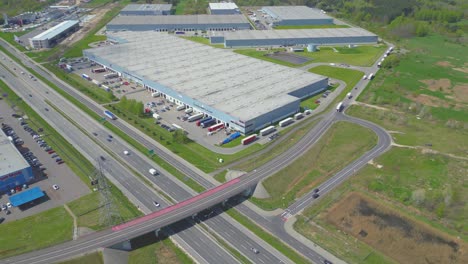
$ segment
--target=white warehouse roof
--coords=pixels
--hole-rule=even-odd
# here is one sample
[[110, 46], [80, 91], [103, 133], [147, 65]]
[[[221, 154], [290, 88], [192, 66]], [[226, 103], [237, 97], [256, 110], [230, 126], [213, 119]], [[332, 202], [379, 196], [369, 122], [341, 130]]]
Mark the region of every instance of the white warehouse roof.
[[241, 15], [175, 15], [171, 15], [169, 16], [118, 16], [108, 23], [108, 25], [112, 25], [116, 24], [118, 25], [125, 24], [129, 25], [150, 24], [212, 24], [243, 23], [249, 23], [245, 16]]
[[170, 11], [172, 7], [172, 4], [130, 4], [126, 6], [120, 11]]
[[281, 20], [288, 20], [309, 19], [330, 19], [332, 18], [320, 12], [320, 11], [310, 8], [306, 6], [269, 6], [261, 8], [264, 10], [274, 14]]
[[75, 20], [68, 20], [62, 22], [51, 28], [39, 34], [32, 38], [32, 40], [44, 40], [51, 39], [64, 31], [77, 24], [79, 24], [79, 21]]
[[29, 165], [14, 145], [10, 141], [4, 132], [0, 130], [0, 176], [8, 175], [9, 174], [23, 169], [29, 167]]
[[118, 65], [128, 72], [145, 79], [155, 82], [172, 89], [179, 93], [194, 99], [204, 104], [242, 120], [249, 120], [276, 109], [287, 104], [298, 100], [298, 98], [287, 94], [322, 80], [326, 77], [260, 60], [241, 55], [228, 50], [215, 48], [164, 33], [149, 31], [144, 33], [138, 32], [118, 32], [111, 34], [118, 37], [129, 40], [129, 42], [112, 46], [102, 47], [86, 50], [87, 55], [92, 59], [102, 59], [108, 63]]
[[373, 36], [377, 36], [372, 33], [361, 28], [325, 28], [323, 29], [299, 29], [277, 30], [244, 30], [225, 32], [215, 32], [219, 35], [224, 35], [226, 40], [263, 39], [278, 39], [301, 38], [318, 38], [341, 37], [354, 37]]
[[238, 9], [238, 6], [234, 3], [230, 2], [232, 3], [209, 3], [209, 6], [210, 10], [231, 10]]

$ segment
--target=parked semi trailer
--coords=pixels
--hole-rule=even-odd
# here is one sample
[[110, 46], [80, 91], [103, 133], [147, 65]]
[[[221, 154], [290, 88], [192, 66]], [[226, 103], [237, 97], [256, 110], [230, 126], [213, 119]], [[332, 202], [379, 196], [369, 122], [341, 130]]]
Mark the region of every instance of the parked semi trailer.
[[297, 113], [294, 115], [294, 119], [299, 120], [303, 118], [304, 117], [302, 113]]
[[176, 110], [179, 111], [183, 110], [187, 107], [184, 105], [180, 105], [178, 106], [177, 106]]
[[193, 115], [188, 118], [188, 121], [191, 122], [198, 120], [202, 118], [203, 118], [204, 114], [203, 113], [200, 113]]
[[268, 127], [263, 129], [259, 131], [259, 132], [261, 136], [265, 136], [275, 131], [276, 130], [274, 126], [270, 126]]
[[209, 127], [208, 130], [210, 132], [216, 131], [216, 130], [224, 128], [224, 124], [222, 123], [218, 123], [220, 124], [216, 124]]
[[282, 127], [284, 127], [294, 122], [294, 119], [290, 117], [291, 118], [287, 118], [279, 122], [279, 126]]
[[257, 138], [257, 134], [252, 134], [254, 135], [251, 135], [243, 139], [242, 139], [241, 143], [243, 144], [241, 145], [246, 145], [256, 140]]
[[204, 118], [200, 120], [197, 121], [196, 124], [198, 126], [202, 125], [200, 124], [203, 123], [212, 119], [212, 117], [207, 117], [205, 118]]
[[83, 74], [81, 75], [82, 77], [83, 78], [89, 81], [92, 80], [87, 74]]
[[237, 138], [241, 136], [241, 133], [240, 132], [236, 132], [232, 134], [221, 142], [220, 141], [220, 145], [226, 144]]
[[206, 121], [205, 121], [200, 124], [202, 128], [206, 128], [211, 126], [215, 124], [216, 124], [216, 119], [211, 119]]
[[99, 73], [106, 72], [106, 69], [104, 68], [94, 68], [96, 69], [92, 69], [91, 72], [94, 73]]

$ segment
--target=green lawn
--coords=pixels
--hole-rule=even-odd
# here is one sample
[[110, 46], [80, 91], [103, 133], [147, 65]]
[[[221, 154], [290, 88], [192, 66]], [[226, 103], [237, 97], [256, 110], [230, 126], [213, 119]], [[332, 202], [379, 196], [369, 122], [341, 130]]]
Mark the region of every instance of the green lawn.
[[[321, 92], [308, 98], [303, 100], [300, 104], [301, 108], [306, 109], [304, 108], [311, 109], [315, 109], [320, 105], [314, 102], [318, 101], [316, 100], [322, 99], [322, 96], [323, 92]], [[340, 84], [336, 83], [333, 85], [328, 87], [328, 90], [335, 91], [335, 90], [339, 85]]]
[[263, 185], [272, 198], [262, 199], [252, 198], [252, 201], [264, 209], [269, 210], [286, 207], [295, 200], [311, 190], [353, 161], [372, 148], [377, 143], [377, 137], [371, 130], [351, 123], [344, 122], [340, 122], [333, 125], [327, 133], [306, 153], [287, 167], [263, 181]]
[[169, 239], [165, 239], [163, 240], [138, 249], [130, 251], [128, 264], [138, 264], [142, 263], [149, 264], [179, 264], [194, 263], [192, 259], [188, 256], [180, 249]]
[[223, 170], [223, 171], [215, 175], [214, 178], [215, 179], [219, 182], [223, 183], [226, 182], [226, 175], [228, 171], [227, 170]]
[[347, 111], [348, 114], [371, 121], [378, 124], [391, 131], [397, 131], [391, 135], [396, 143], [404, 145], [424, 147], [429, 143], [433, 145], [429, 148], [445, 153], [449, 153], [460, 156], [466, 157], [466, 151], [468, 148], [468, 131], [463, 128], [455, 128], [448, 126], [446, 122], [438, 121], [432, 119], [426, 118], [417, 119], [415, 115], [410, 113], [391, 111], [387, 111], [361, 106], [353, 105]]
[[[105, 213], [103, 203], [103, 196], [98, 192], [94, 192], [69, 203], [68, 204], [69, 207], [78, 218], [78, 226], [90, 228], [94, 230], [101, 230], [109, 226], [105, 223], [101, 222], [103, 213]], [[127, 198], [114, 186], [111, 183], [111, 198], [118, 211], [121, 218], [117, 218], [116, 220], [119, 224], [121, 221], [127, 221], [138, 216], [142, 216], [141, 212], [129, 202]]]
[[63, 207], [58, 207], [32, 216], [17, 220], [13, 222], [3, 223], [0, 226], [0, 258], [4, 258], [43, 248], [64, 242], [72, 239], [73, 227], [73, 222], [72, 218]]
[[348, 27], [350, 26], [346, 25], [329, 24], [325, 25], [283, 25], [275, 26], [274, 28], [275, 30], [292, 29], [314, 29], [333, 28], [350, 28]]
[[80, 257], [75, 258], [65, 261], [58, 263], [61, 264], [104, 264], [104, 262], [103, 257], [101, 252], [93, 252], [95, 253], [90, 253]]
[[26, 51], [26, 48], [19, 44], [14, 40], [14, 36], [20, 37], [21, 36], [30, 32], [32, 30], [25, 30], [27, 31], [11, 32], [0, 32], [0, 37], [9, 43], [14, 46], [19, 50], [22, 51]]

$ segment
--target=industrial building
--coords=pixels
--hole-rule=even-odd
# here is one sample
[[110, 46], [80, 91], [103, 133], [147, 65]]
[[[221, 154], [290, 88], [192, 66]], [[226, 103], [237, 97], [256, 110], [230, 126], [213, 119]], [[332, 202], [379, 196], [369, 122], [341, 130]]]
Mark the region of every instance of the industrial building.
[[4, 132], [0, 129], [0, 193], [4, 193], [9, 191], [17, 186], [21, 186], [26, 183], [28, 183], [33, 180], [32, 170], [30, 166]]
[[301, 99], [326, 89], [329, 78], [297, 69], [287, 67], [241, 55], [228, 50], [215, 48], [178, 37], [174, 35], [151, 31], [153, 32], [116, 32], [107, 36], [112, 40], [126, 39], [125, 43], [115, 45], [84, 50], [83, 55], [89, 59], [143, 86], [150, 92], [154, 93], [158, 92], [166, 99], [178, 105], [184, 105], [193, 109], [194, 113], [199, 112], [215, 118], [230, 128], [245, 133], [253, 132], [293, 114], [299, 112]]
[[210, 14], [215, 15], [227, 15], [240, 14], [240, 11], [238, 7], [235, 3], [231, 2], [227, 3], [209, 3], [209, 8]]
[[79, 29], [79, 20], [68, 20], [63, 22], [39, 34], [34, 37], [29, 39], [31, 47], [36, 48], [34, 49], [50, 48], [54, 46], [60, 42], [60, 41]]
[[333, 18], [330, 17], [322, 13], [318, 10], [310, 8], [306, 6], [268, 6], [261, 9], [263, 13], [264, 13], [271, 17], [274, 26], [283, 25], [318, 25], [333, 24]]
[[337, 45], [360, 44], [375, 44], [378, 40], [378, 36], [361, 28], [330, 28], [326, 29], [302, 29], [280, 30], [258, 30], [227, 32], [215, 32], [210, 37], [211, 44], [223, 44], [227, 47], [231, 48], [240, 47], [268, 47], [291, 46], [304, 46], [309, 44], [313, 44], [318, 46], [325, 45]]
[[197, 30], [214, 31], [242, 30], [246, 29], [250, 29], [250, 24], [246, 18], [242, 15], [172, 15], [170, 16], [118, 16], [116, 17], [106, 25], [106, 30], [109, 31], [193, 31]]
[[120, 15], [127, 16], [153, 16], [170, 15], [172, 4], [130, 4], [121, 10]]

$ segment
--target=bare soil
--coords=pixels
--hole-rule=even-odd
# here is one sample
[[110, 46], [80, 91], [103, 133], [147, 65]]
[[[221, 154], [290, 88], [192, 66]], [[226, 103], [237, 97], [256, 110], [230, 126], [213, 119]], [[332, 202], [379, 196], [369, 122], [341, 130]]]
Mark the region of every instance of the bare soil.
[[429, 90], [434, 91], [441, 91], [445, 93], [449, 93], [453, 92], [450, 89], [451, 85], [451, 81], [448, 79], [441, 79], [437, 80], [430, 79], [426, 80], [421, 80], [419, 81], [427, 85]]
[[447, 102], [436, 97], [424, 94], [420, 94], [416, 96], [412, 95], [408, 96], [409, 98], [410, 99], [416, 102], [420, 103], [424, 105], [435, 107], [449, 107], [448, 102]]
[[440, 61], [436, 63], [436, 65], [444, 67], [453, 67], [453, 66], [450, 62], [446, 61]]
[[326, 218], [328, 222], [333, 224], [343, 231], [366, 243], [397, 261], [401, 263], [423, 264], [436, 263], [468, 263], [468, 245], [463, 241], [453, 238], [430, 227], [423, 223], [417, 222], [399, 214], [398, 212], [383, 205], [359, 193], [350, 193], [328, 211]]
[[455, 94], [454, 100], [461, 102], [468, 103], [468, 84], [463, 84], [465, 85], [458, 85], [454, 86], [453, 90], [454, 96]]

